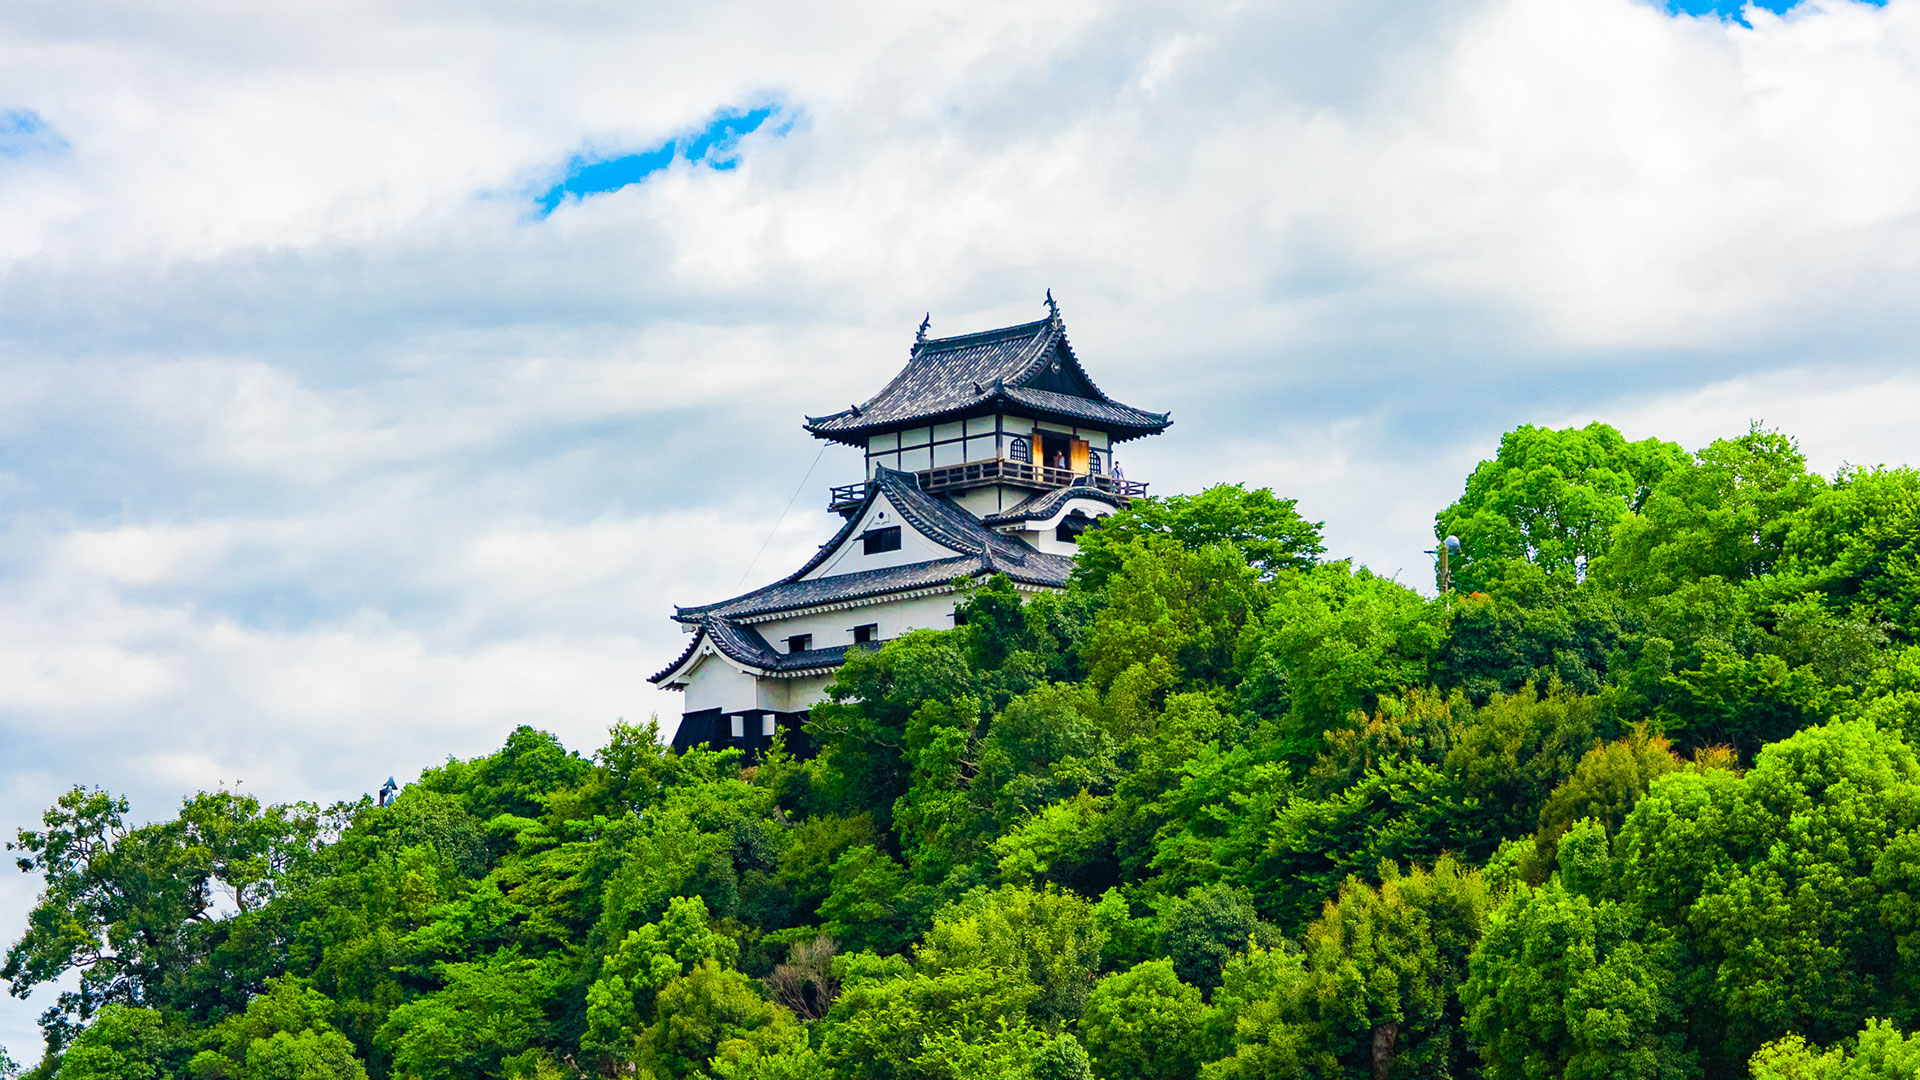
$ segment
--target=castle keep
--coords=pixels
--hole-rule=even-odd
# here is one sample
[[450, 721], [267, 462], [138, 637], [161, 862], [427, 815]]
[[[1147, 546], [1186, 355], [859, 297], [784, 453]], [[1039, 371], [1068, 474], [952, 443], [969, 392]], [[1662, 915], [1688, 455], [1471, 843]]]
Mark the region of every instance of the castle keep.
[[810, 434], [864, 451], [865, 480], [831, 488], [830, 506], [846, 523], [804, 566], [769, 586], [717, 603], [676, 609], [673, 617], [693, 638], [680, 656], [651, 681], [686, 695], [675, 748], [703, 744], [759, 750], [780, 730], [795, 744], [805, 737], [798, 728], [851, 648], [870, 648], [915, 629], [951, 627], [960, 583], [1003, 573], [1023, 591], [1058, 589], [1067, 581], [1078, 533], [1146, 488], [1125, 479], [1113, 456], [1118, 443], [1164, 431], [1170, 417], [1125, 405], [1103, 394], [1081, 366], [1050, 293], [1046, 319], [951, 338], [928, 338], [924, 321], [904, 369], [866, 403], [805, 420]]

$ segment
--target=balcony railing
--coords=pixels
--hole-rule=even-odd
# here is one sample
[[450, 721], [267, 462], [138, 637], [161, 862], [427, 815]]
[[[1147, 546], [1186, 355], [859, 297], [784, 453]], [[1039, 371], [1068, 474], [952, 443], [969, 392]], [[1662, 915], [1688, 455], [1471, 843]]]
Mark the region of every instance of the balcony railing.
[[[1142, 497], [1147, 493], [1147, 483], [1120, 479], [1104, 475], [1088, 474], [1003, 459], [975, 462], [918, 471], [914, 474], [921, 490], [932, 494], [996, 483], [1045, 490], [1079, 485], [1129, 498]], [[864, 500], [870, 481], [831, 487], [829, 510], [847, 514]]]

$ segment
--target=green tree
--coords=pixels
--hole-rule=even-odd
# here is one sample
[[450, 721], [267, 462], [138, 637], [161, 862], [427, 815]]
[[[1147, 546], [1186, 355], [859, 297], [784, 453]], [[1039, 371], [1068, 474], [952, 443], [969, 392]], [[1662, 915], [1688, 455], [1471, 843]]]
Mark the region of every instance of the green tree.
[[1458, 799], [1459, 829], [1462, 836], [1475, 838], [1465, 845], [1475, 857], [1483, 857], [1499, 839], [1531, 833], [1552, 790], [1573, 774], [1586, 753], [1599, 743], [1603, 723], [1599, 700], [1555, 688], [1542, 698], [1529, 687], [1513, 695], [1495, 695], [1455, 736], [1444, 766]]
[[1281, 721], [1291, 755], [1308, 761], [1325, 747], [1324, 734], [1379, 706], [1382, 695], [1427, 682], [1428, 662], [1441, 638], [1440, 608], [1406, 587], [1344, 563], [1331, 563], [1284, 577], [1274, 585], [1274, 601], [1239, 640], [1237, 664], [1244, 677], [1239, 696], [1242, 710]]
[[1119, 566], [1103, 586], [1105, 605], [1096, 615], [1080, 649], [1094, 688], [1103, 692], [1121, 680], [1144, 682], [1156, 690], [1182, 684], [1231, 685], [1238, 680], [1233, 656], [1241, 631], [1258, 613], [1268, 599], [1253, 570], [1236, 549], [1220, 543], [1190, 551], [1168, 537], [1149, 536], [1113, 550]]
[[86, 1028], [78, 1033], [59, 1059], [55, 1080], [168, 1080], [185, 1068], [192, 1046], [185, 1033], [155, 1010], [114, 1003], [105, 1006]]
[[1545, 878], [1561, 837], [1578, 821], [1595, 818], [1611, 833], [1617, 832], [1629, 812], [1657, 778], [1684, 768], [1670, 741], [1643, 723], [1634, 726], [1627, 737], [1586, 751], [1570, 777], [1553, 790], [1540, 810], [1531, 882], [1538, 885]]
[[676, 1078], [702, 1076], [717, 1056], [739, 1062], [787, 1057], [807, 1046], [807, 1035], [786, 1009], [763, 1000], [747, 977], [708, 958], [662, 987], [658, 999], [658, 1019], [647, 1033], [648, 1058], [657, 1073]]
[[[70, 972], [78, 972], [78, 990], [63, 991], [41, 1022], [53, 1050], [62, 1045], [73, 1024], [107, 1003], [164, 1006], [215, 1014], [242, 1005], [246, 991], [269, 972], [258, 967], [212, 974], [201, 966], [239, 929], [254, 924], [258, 910], [278, 894], [290, 870], [311, 853], [319, 828], [317, 809], [303, 804], [263, 807], [257, 799], [228, 792], [202, 793], [185, 801], [175, 819], [135, 828], [126, 825], [127, 802], [99, 790], [75, 787], [43, 815], [44, 831], [20, 830], [11, 848], [24, 853], [15, 861], [23, 872], [40, 874], [44, 885], [23, 937], [13, 945], [0, 972], [17, 998]], [[228, 956], [229, 962], [263, 961], [250, 948]]]
[[268, 991], [251, 1001], [244, 1012], [226, 1018], [207, 1032], [202, 1043], [208, 1047], [192, 1058], [189, 1069], [196, 1080], [365, 1080], [367, 1073], [351, 1042], [330, 1024], [336, 1005], [304, 980], [289, 975], [268, 980]]
[[821, 748], [817, 761], [820, 791], [836, 810], [846, 814], [865, 813], [884, 827], [889, 827], [894, 804], [912, 787], [913, 765], [907, 755], [907, 731], [912, 718], [926, 702], [954, 702], [969, 694], [973, 681], [963, 638], [947, 632], [917, 631], [888, 642], [876, 651], [853, 650], [827, 690], [828, 700], [812, 708], [805, 729]]
[[906, 959], [864, 953], [839, 957], [833, 969], [844, 985], [822, 1028], [820, 1054], [832, 1076], [852, 1080], [914, 1080], [970, 1076], [969, 1069], [993, 1075], [1011, 1063], [1024, 1064], [1036, 1057], [1046, 1037], [1027, 1020], [1027, 1009], [1040, 990], [1021, 970], [994, 964], [943, 967], [937, 974], [917, 970]]
[[1568, 574], [1553, 575], [1527, 562], [1510, 562], [1484, 569], [1476, 585], [1483, 591], [1453, 598], [1446, 637], [1433, 660], [1433, 680], [1442, 687], [1461, 687], [1475, 703], [1484, 703], [1496, 692], [1514, 693], [1530, 682], [1541, 686], [1557, 683], [1579, 693], [1598, 693], [1614, 678], [1614, 656], [1640, 622], [1610, 590], [1575, 582]]
[[1153, 959], [1102, 979], [1089, 997], [1080, 1030], [1098, 1075], [1107, 1080], [1182, 1080], [1195, 1074], [1194, 1043], [1205, 1009], [1198, 989], [1180, 980], [1171, 961]]
[[1539, 889], [1516, 883], [1502, 907], [1492, 915], [1470, 962], [1470, 975], [1461, 990], [1467, 1031], [1482, 1059], [1482, 1074], [1492, 1080], [1526, 1080], [1546, 1076], [1578, 1080], [1686, 1080], [1699, 1075], [1698, 1061], [1686, 1044], [1680, 994], [1685, 950], [1655, 934], [1648, 941], [1645, 924], [1631, 906], [1570, 892], [1556, 876]]
[[1462, 497], [1436, 516], [1435, 538], [1458, 535], [1463, 558], [1453, 570], [1454, 583], [1462, 592], [1487, 588], [1505, 561], [1526, 561], [1550, 573], [1582, 578], [1589, 562], [1607, 551], [1615, 524], [1643, 506], [1653, 488], [1687, 459], [1680, 446], [1655, 439], [1629, 442], [1609, 425], [1594, 423], [1582, 428], [1555, 430], [1526, 425], [1503, 435], [1495, 459], [1481, 462], [1468, 479]]
[[1920, 640], [1920, 472], [1912, 468], [1853, 468], [1842, 471], [1827, 489], [1819, 491], [1789, 525], [1778, 570], [1785, 591], [1818, 593], [1835, 611], [1850, 612], [1872, 622], [1884, 621], [1899, 629], [1905, 642]]
[[1031, 813], [1086, 789], [1100, 794], [1111, 790], [1118, 776], [1117, 745], [1098, 718], [1102, 705], [1090, 685], [1046, 684], [1012, 700], [994, 720], [979, 749], [978, 775], [971, 785], [991, 807], [995, 823], [1003, 830]]
[[1378, 889], [1351, 878], [1303, 935], [1309, 1008], [1323, 1046], [1348, 1065], [1350, 1072], [1381, 1078], [1412, 1070], [1421, 1075], [1457, 1075], [1471, 1065], [1456, 1035], [1462, 1012], [1456, 993], [1466, 976], [1468, 954], [1477, 941], [1492, 901], [1480, 875], [1443, 856], [1432, 869], [1403, 875], [1390, 864], [1382, 868], [1383, 881]]
[[1054, 888], [1039, 890], [1005, 885], [997, 890], [976, 889], [936, 915], [916, 954], [916, 969], [933, 976], [957, 970], [995, 970], [1010, 978], [1023, 980], [1035, 988], [1026, 1009], [1033, 1022], [1051, 1029], [1080, 1015], [1098, 968], [1104, 939], [1090, 902], [1075, 894]]
[[1613, 847], [1620, 895], [1684, 947], [1704, 989], [1687, 1003], [1693, 1040], [1714, 1070], [1736, 1070], [1762, 1044], [1789, 1031], [1829, 1043], [1855, 1034], [1867, 1017], [1905, 1014], [1917, 984], [1914, 943], [1920, 939], [1920, 762], [1909, 743], [1865, 720], [1815, 726], [1765, 748], [1745, 775], [1714, 769], [1677, 772], [1657, 780], [1628, 816]]
[[1713, 577], [1739, 582], [1774, 571], [1799, 512], [1811, 504], [1824, 486], [1819, 476], [1806, 473], [1804, 456], [1790, 437], [1755, 426], [1743, 437], [1716, 441], [1658, 479], [1638, 512], [1620, 520], [1607, 553], [1595, 563], [1595, 574], [1627, 595], [1661, 595], [1689, 582]]
[[730, 968], [738, 958], [738, 942], [709, 928], [709, 913], [701, 898], [675, 897], [659, 922], [631, 930], [601, 965], [599, 975], [585, 993], [587, 1030], [581, 1044], [590, 1057], [631, 1062], [646, 1030], [655, 1022], [655, 999], [669, 983], [709, 960]]
[[422, 773], [419, 783], [431, 789], [461, 798], [475, 816], [484, 821], [503, 815], [533, 819], [544, 815], [552, 798], [587, 781], [593, 766], [577, 754], [566, 750], [554, 736], [523, 725], [513, 732], [499, 752], [469, 761], [451, 761]]
[[1835, 1047], [1823, 1053], [1810, 1046], [1798, 1035], [1793, 1033], [1760, 1048], [1749, 1062], [1752, 1080], [1913, 1080], [1920, 1075], [1920, 1038], [1904, 1036], [1892, 1021], [1870, 1019], [1851, 1047]]
[[1228, 961], [1220, 986], [1214, 993], [1199, 1036], [1204, 1064], [1200, 1074], [1203, 1080], [1263, 1080], [1270, 1077], [1334, 1077], [1346, 1075], [1310, 1015], [1311, 986], [1298, 949], [1256, 946]]
[[1219, 985], [1223, 966], [1232, 955], [1247, 948], [1260, 926], [1250, 893], [1220, 882], [1209, 886], [1196, 887], [1170, 905], [1162, 919], [1162, 948], [1181, 981], [1207, 991]]
[[432, 992], [394, 1008], [374, 1038], [391, 1062], [391, 1075], [402, 1080], [471, 1080], [500, 1074], [504, 1060], [545, 1042], [551, 1035], [545, 1007], [554, 992], [560, 971], [555, 963], [516, 956], [508, 949], [479, 961], [441, 964], [436, 973], [441, 984]]
[[1321, 533], [1324, 522], [1308, 522], [1297, 513], [1297, 500], [1279, 498], [1269, 489], [1246, 490], [1241, 484], [1218, 484], [1195, 495], [1139, 498], [1100, 520], [1099, 527], [1080, 536], [1076, 574], [1086, 583], [1097, 588], [1122, 569], [1129, 547], [1148, 538], [1167, 538], [1191, 552], [1219, 545], [1231, 546], [1263, 578], [1269, 579], [1282, 570], [1310, 567], [1324, 550]]

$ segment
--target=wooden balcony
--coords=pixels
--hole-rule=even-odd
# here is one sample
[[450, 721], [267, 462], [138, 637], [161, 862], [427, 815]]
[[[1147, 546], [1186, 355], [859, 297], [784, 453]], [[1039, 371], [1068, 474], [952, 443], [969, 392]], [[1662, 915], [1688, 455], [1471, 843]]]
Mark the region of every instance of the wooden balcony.
[[[1071, 470], [1052, 468], [1003, 458], [923, 470], [914, 474], [922, 491], [935, 494], [994, 484], [1043, 490], [1080, 485], [1129, 498], [1144, 497], [1147, 492], [1148, 483], [1116, 479], [1111, 476], [1075, 473]], [[831, 487], [829, 509], [843, 514], [850, 513], [865, 497], [869, 483], [863, 482]]]

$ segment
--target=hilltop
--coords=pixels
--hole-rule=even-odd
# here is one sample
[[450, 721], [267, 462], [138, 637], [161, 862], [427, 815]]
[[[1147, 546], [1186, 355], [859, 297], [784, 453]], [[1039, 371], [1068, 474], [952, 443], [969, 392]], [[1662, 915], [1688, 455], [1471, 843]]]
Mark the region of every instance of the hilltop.
[[172, 819], [134, 828], [124, 799], [76, 788], [15, 845], [45, 892], [0, 972], [18, 996], [50, 983], [72, 986], [42, 1020], [50, 1051], [34, 1074], [62, 1078], [660, 1077], [777, 1078], [1737, 1077], [1913, 1076], [1920, 945], [1920, 472], [1883, 466], [1812, 475], [1790, 437], [1758, 428], [1695, 451], [1595, 426], [1511, 431], [1435, 522], [1460, 545], [1437, 597], [1334, 559], [1291, 499], [1237, 485], [1129, 504], [1084, 533], [1067, 587], [1037, 594], [1000, 577], [970, 589], [959, 624], [852, 652], [805, 726], [814, 754], [664, 749], [653, 726], [618, 725], [591, 755], [523, 727], [495, 754], [425, 770], [387, 804], [271, 805], [228, 791], [192, 795]]

